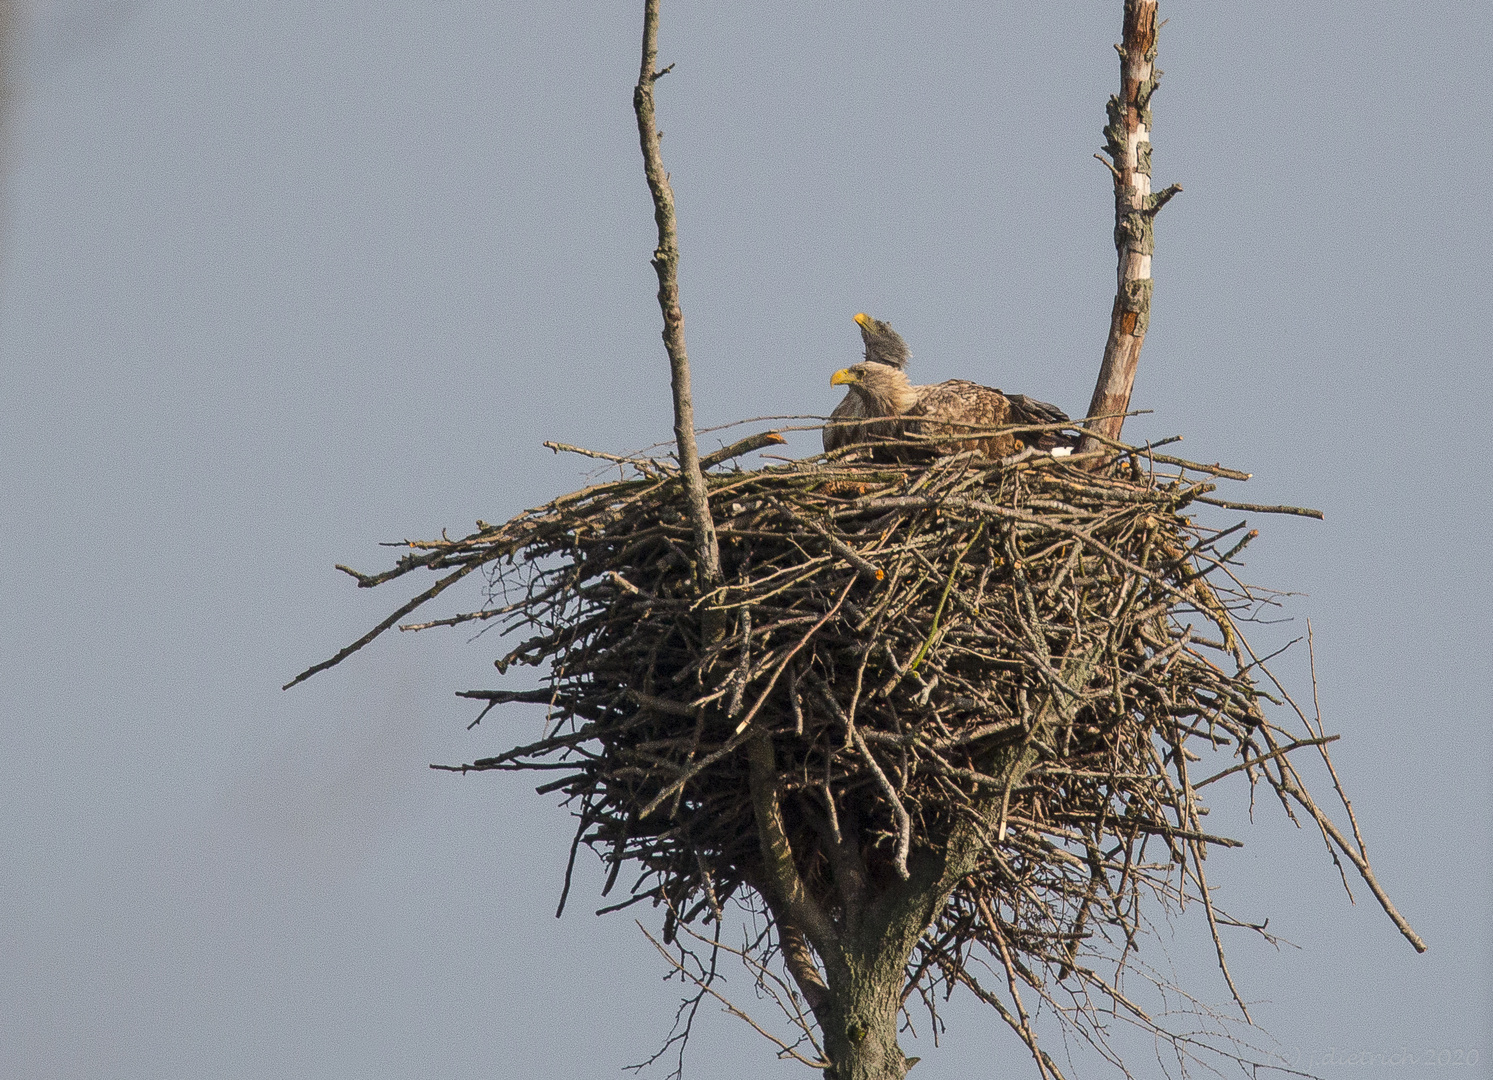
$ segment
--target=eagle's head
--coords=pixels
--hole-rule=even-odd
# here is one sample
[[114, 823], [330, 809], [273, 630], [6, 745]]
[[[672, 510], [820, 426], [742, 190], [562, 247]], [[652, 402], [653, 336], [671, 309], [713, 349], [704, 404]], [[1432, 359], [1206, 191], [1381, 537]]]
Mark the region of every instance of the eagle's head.
[[917, 392], [909, 383], [907, 377], [898, 367], [882, 363], [866, 362], [836, 371], [831, 378], [831, 386], [845, 385], [866, 403], [868, 416], [897, 416], [905, 412], [917, 400]]
[[908, 347], [902, 338], [887, 322], [876, 319], [864, 313], [858, 313], [853, 318], [859, 326], [865, 346], [864, 358], [866, 362], [883, 364], [899, 369], [905, 368], [910, 355]]

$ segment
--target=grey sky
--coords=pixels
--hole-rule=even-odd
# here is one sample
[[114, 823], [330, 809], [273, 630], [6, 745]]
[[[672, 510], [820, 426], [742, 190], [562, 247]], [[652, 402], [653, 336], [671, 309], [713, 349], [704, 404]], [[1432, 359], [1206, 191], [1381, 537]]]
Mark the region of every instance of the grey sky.
[[[651, 949], [628, 919], [591, 917], [600, 876], [588, 860], [563, 922], [552, 919], [571, 819], [518, 778], [432, 774], [426, 763], [478, 757], [537, 727], [532, 711], [491, 715], [476, 732], [452, 690], [496, 685], [493, 639], [400, 635], [285, 695], [279, 684], [365, 630], [406, 594], [357, 591], [331, 564], [382, 567], [388, 541], [499, 519], [581, 483], [583, 469], [538, 447], [545, 437], [622, 450], [668, 437], [667, 375], [648, 260], [652, 226], [630, 109], [641, 3], [32, 1], [13, 49], [0, 290], [0, 597], [0, 1076], [73, 1078], [616, 1077], [663, 1037], [675, 998]], [[1320, 506], [1326, 522], [1264, 520], [1249, 578], [1301, 593], [1259, 642], [1281, 644], [1314, 623], [1323, 712], [1381, 878], [1432, 949], [1416, 957], [1360, 888], [1349, 905], [1319, 839], [1282, 823], [1278, 806], [1223, 797], [1211, 823], [1247, 841], [1210, 870], [1237, 915], [1262, 918], [1300, 950], [1232, 938], [1234, 978], [1285, 1049], [1481, 1051], [1453, 1077], [1493, 1076], [1493, 836], [1487, 470], [1493, 216], [1487, 175], [1493, 10], [1486, 2], [1164, 2], [1154, 179], [1186, 185], [1159, 223], [1155, 303], [1128, 436], [1185, 435], [1188, 455], [1254, 471], [1245, 498]], [[1092, 154], [1115, 79], [1119, 3], [666, 3], [658, 106], [680, 211], [684, 305], [701, 423], [832, 407], [829, 374], [858, 355], [857, 310], [891, 319], [912, 344], [918, 381], [966, 376], [1083, 411], [1097, 368], [1114, 283], [1109, 179]], [[994, 1019], [958, 1006], [943, 1049], [921, 1049], [920, 1079], [1020, 1075], [1030, 1064]], [[734, 1020], [709, 1012], [697, 1036], [691, 1076], [805, 1076]], [[1170, 952], [1200, 996], [1227, 1000], [1197, 924], [1183, 919]], [[1324, 1077], [1403, 1076], [1412, 1069], [1327, 1064]], [[1310, 694], [1299, 650], [1278, 669]]]

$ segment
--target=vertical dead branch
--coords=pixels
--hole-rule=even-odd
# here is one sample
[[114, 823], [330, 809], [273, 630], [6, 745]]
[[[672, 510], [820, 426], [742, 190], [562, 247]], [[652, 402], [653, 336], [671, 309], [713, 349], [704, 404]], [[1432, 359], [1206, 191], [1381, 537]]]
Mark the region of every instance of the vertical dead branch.
[[676, 444], [689, 517], [695, 540], [697, 585], [713, 589], [722, 579], [716, 531], [710, 512], [695, 437], [689, 363], [686, 350], [678, 283], [678, 248], [674, 199], [668, 174], [664, 166], [655, 115], [653, 85], [668, 69], [656, 69], [659, 0], [645, 0], [644, 25], [640, 74], [633, 96], [647, 181], [652, 195], [659, 240], [652, 260], [659, 282], [658, 298], [665, 326], [662, 335], [670, 360]]
[[[1101, 367], [1088, 411], [1088, 429], [1112, 439], [1118, 438], [1128, 406], [1148, 322], [1152, 291], [1151, 261], [1154, 248], [1154, 216], [1182, 188], [1175, 184], [1154, 195], [1151, 191], [1151, 97], [1158, 85], [1161, 72], [1155, 68], [1158, 0], [1125, 0], [1122, 44], [1116, 46], [1121, 58], [1121, 90], [1108, 100], [1105, 151], [1113, 178], [1115, 198], [1115, 241], [1118, 253], [1117, 291]], [[1079, 452], [1103, 449], [1098, 439], [1084, 437]]]

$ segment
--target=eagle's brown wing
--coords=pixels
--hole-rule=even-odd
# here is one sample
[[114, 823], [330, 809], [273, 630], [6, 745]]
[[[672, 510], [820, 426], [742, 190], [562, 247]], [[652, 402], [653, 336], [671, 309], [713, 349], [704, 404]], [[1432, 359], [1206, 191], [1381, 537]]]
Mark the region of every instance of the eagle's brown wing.
[[954, 437], [950, 441], [937, 443], [938, 452], [948, 453], [960, 450], [976, 450], [991, 458], [1005, 457], [1021, 446], [1020, 440], [1012, 434], [969, 436], [972, 429], [999, 427], [1011, 422], [1011, 401], [1000, 391], [965, 380], [956, 379], [918, 388], [918, 400], [906, 413], [908, 434], [928, 438]]
[[1067, 422], [1070, 418], [1056, 406], [1021, 394], [1004, 395], [1010, 403], [1014, 422], [1037, 424], [1058, 423]]
[[[906, 434], [928, 438], [956, 437], [934, 445], [939, 453], [949, 453], [961, 450], [976, 450], [990, 458], [1004, 457], [1027, 445], [1059, 455], [1071, 451], [1077, 439], [1059, 432], [1050, 432], [969, 436], [972, 429], [1019, 425], [1042, 425], [1064, 423], [1070, 418], [1057, 407], [1024, 395], [1007, 395], [998, 390], [965, 380], [950, 380], [943, 383], [920, 387], [917, 403], [907, 411]], [[913, 417], [926, 418], [914, 422]]]
[[[1067, 423], [1071, 420], [1063, 411], [1051, 404], [1037, 400], [1025, 395], [1006, 395], [1011, 407], [1010, 423], [1041, 425]], [[1023, 437], [1028, 444], [1057, 455], [1073, 452], [1078, 442], [1076, 437], [1060, 431], [1049, 431], [1037, 433], [1024, 433]]]

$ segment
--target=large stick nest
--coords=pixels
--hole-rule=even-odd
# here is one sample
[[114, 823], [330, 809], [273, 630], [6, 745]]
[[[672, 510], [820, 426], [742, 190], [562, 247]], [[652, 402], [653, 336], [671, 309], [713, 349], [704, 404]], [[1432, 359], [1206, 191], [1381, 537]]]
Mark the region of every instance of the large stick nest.
[[[419, 569], [449, 572], [332, 664], [468, 573], [484, 568], [490, 587], [484, 608], [414, 627], [492, 620], [520, 640], [496, 662], [500, 673], [536, 668], [530, 688], [464, 692], [473, 699], [546, 705], [546, 737], [456, 769], [559, 772], [538, 790], [563, 792], [579, 817], [575, 843], [593, 847], [609, 865], [608, 893], [629, 864], [637, 874], [619, 908], [645, 900], [666, 906], [666, 938], [697, 920], [718, 921], [728, 898], [763, 891], [766, 876], [750, 781], [749, 741], [770, 738], [783, 820], [799, 874], [817, 903], [836, 913], [827, 852], [850, 839], [873, 885], [906, 875], [909, 857], [943, 846], [962, 817], [999, 814], [977, 869], [958, 884], [912, 959], [907, 993], [963, 982], [994, 1003], [963, 963], [973, 945], [1067, 1014], [1096, 986], [1116, 1002], [1118, 978], [1093, 971], [1096, 956], [1124, 961], [1146, 924], [1140, 897], [1156, 896], [1168, 910], [1192, 896], [1203, 900], [1217, 942], [1216, 918], [1202, 875], [1207, 846], [1236, 843], [1206, 832], [1199, 790], [1232, 771], [1267, 781], [1288, 806], [1306, 796], [1286, 753], [1330, 740], [1303, 715], [1304, 730], [1289, 732], [1266, 718], [1256, 662], [1235, 625], [1270, 600], [1236, 580], [1229, 564], [1255, 533], [1201, 522], [1200, 503], [1256, 511], [1301, 512], [1218, 500], [1216, 482], [1245, 475], [1133, 449], [1112, 469], [1088, 472], [1085, 462], [1026, 452], [996, 463], [963, 454], [929, 464], [826, 458], [706, 475], [725, 581], [700, 596], [682, 484], [668, 462], [616, 458], [624, 474], [460, 539], [416, 542], [394, 570], [358, 579], [371, 586]], [[1076, 971], [1082, 983], [1065, 1009], [1050, 994]]]

